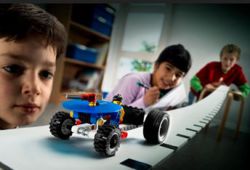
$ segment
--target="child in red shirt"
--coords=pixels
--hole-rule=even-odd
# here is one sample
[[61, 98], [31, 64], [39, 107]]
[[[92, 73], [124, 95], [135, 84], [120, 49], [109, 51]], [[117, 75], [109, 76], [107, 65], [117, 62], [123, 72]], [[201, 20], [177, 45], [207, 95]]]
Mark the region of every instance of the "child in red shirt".
[[[241, 51], [239, 47], [233, 44], [226, 44], [222, 49], [220, 53], [220, 62], [213, 61], [204, 66], [191, 80], [191, 92], [189, 95], [189, 100], [192, 100], [192, 95], [194, 95], [198, 98], [203, 88], [205, 88], [212, 91], [212, 90], [216, 89], [219, 85], [223, 84], [228, 86], [232, 84], [235, 84], [238, 88], [244, 97], [247, 97], [250, 92], [250, 87], [244, 74], [241, 66], [240, 66], [236, 63], [239, 61], [240, 55], [240, 51]], [[189, 102], [192, 103], [192, 101]]]

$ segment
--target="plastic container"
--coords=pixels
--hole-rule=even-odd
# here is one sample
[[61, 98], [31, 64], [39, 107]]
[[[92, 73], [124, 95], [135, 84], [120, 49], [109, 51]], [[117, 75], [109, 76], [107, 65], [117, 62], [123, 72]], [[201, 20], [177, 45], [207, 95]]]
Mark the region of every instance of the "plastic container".
[[96, 63], [97, 59], [97, 57], [98, 53], [96, 49], [92, 48], [89, 48], [83, 45], [79, 44], [70, 44], [69, 46], [68, 44], [67, 53], [67, 57], [82, 61], [90, 63]]

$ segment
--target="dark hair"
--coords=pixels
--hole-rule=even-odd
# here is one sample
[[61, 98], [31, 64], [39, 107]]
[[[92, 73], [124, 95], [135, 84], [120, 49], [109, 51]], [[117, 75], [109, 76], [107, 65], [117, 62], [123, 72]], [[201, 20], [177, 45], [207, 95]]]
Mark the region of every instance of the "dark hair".
[[163, 62], [168, 62], [182, 71], [186, 73], [188, 72], [192, 64], [192, 62], [190, 54], [184, 47], [183, 45], [179, 44], [175, 45], [172, 45], [165, 48], [160, 54], [157, 60], [156, 59], [156, 64], [160, 64]]
[[231, 54], [232, 53], [237, 53], [237, 61], [240, 57], [241, 51], [240, 47], [236, 46], [238, 45], [232, 44], [228, 44], [226, 45], [222, 48], [220, 54], [220, 58], [222, 56], [224, 52], [226, 52]]
[[0, 38], [5, 38], [6, 41], [24, 41], [30, 38], [36, 38], [42, 43], [46, 46], [51, 45], [56, 51], [57, 58], [65, 53], [66, 44], [67, 40], [66, 33], [64, 26], [57, 20], [58, 19], [44, 10], [32, 4], [25, 4], [19, 3], [21, 4], [0, 4]]

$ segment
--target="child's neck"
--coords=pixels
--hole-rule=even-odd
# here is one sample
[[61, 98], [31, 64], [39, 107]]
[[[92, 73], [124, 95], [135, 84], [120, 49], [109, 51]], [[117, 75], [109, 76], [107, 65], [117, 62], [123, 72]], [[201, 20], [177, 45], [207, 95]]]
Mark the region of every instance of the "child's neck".
[[230, 69], [228, 70], [222, 69], [222, 71], [225, 75]]

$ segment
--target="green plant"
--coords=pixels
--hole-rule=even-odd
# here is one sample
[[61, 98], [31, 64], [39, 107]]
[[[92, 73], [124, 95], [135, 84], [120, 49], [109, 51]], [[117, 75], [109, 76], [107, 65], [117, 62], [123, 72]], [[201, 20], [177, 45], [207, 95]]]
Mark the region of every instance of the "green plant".
[[147, 72], [151, 71], [152, 65], [152, 63], [148, 61], [140, 60], [136, 59], [131, 62], [131, 63], [133, 67], [133, 70], [135, 70], [139, 72]]
[[151, 43], [151, 44], [148, 42], [144, 40], [142, 43], [143, 48], [142, 51], [149, 52], [149, 53], [153, 53], [155, 51], [156, 47], [156, 45]]

